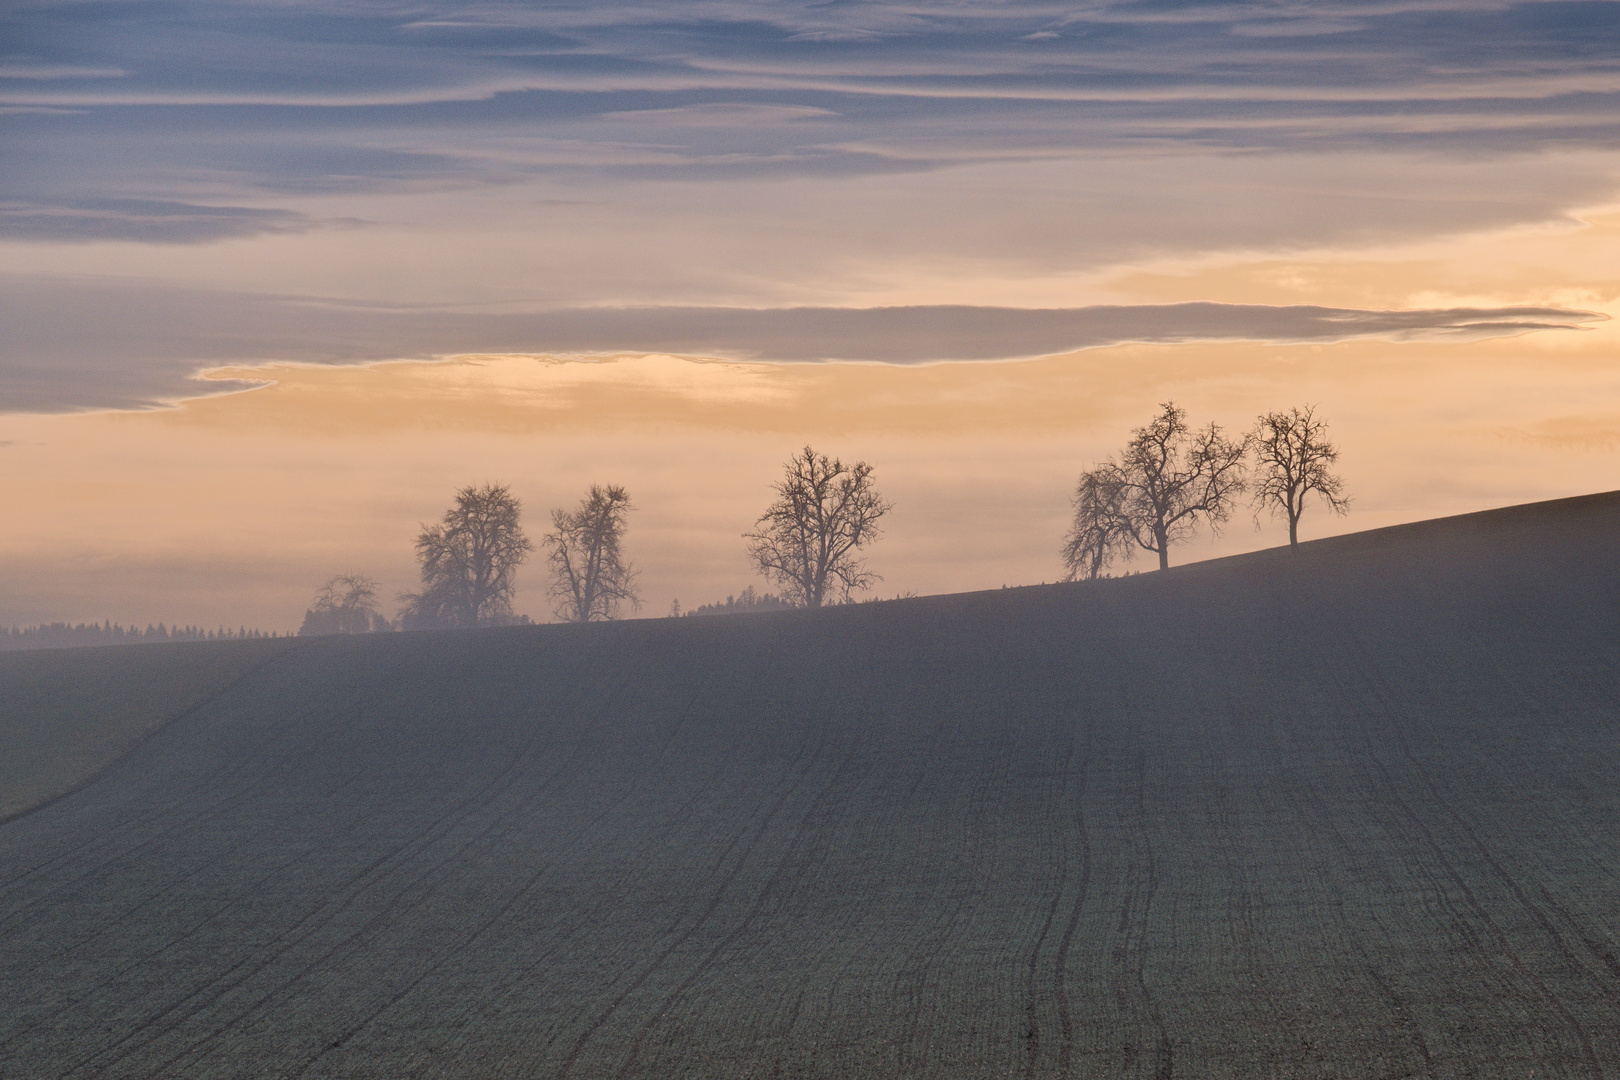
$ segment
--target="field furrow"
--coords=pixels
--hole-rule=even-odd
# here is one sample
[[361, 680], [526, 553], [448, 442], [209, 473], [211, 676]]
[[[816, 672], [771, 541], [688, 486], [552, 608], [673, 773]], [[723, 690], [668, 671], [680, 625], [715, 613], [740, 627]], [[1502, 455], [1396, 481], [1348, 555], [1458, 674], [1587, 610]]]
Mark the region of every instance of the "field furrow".
[[[323, 639], [238, 656], [179, 645], [0, 661], [9, 724], [30, 734], [30, 777], [82, 782], [39, 758], [42, 728], [8, 703], [49, 701], [80, 664], [105, 696], [125, 678], [145, 704], [108, 715], [140, 737], [86, 782], [0, 824], [0, 1077], [554, 1078], [558, 1080], [1250, 1078], [1620, 1077], [1620, 599], [1620, 496], [1603, 496], [1366, 534], [1127, 579], [757, 616]], [[170, 669], [183, 673], [189, 704], [165, 714], [153, 694]], [[63, 721], [77, 747], [95, 725], [77, 714]]]

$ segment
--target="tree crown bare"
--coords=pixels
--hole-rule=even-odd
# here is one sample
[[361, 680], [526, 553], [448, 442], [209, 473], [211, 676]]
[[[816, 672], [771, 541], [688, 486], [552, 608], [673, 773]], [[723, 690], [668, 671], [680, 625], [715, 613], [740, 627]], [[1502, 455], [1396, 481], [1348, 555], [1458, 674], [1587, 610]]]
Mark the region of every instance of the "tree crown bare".
[[299, 631], [300, 636], [366, 633], [388, 626], [376, 608], [378, 582], [362, 574], [347, 573], [334, 576], [320, 587]]
[[439, 525], [423, 526], [416, 543], [423, 587], [420, 592], [401, 595], [406, 606], [401, 618], [407, 628], [458, 627], [504, 624], [512, 619], [511, 600], [515, 591], [515, 572], [532, 548], [520, 525], [521, 504], [505, 485], [489, 484], [462, 488]]
[[555, 613], [563, 621], [582, 623], [615, 619], [626, 602], [637, 610], [641, 602], [635, 591], [638, 571], [622, 557], [621, 543], [627, 527], [627, 513], [634, 508], [624, 487], [592, 485], [577, 509], [571, 513], [558, 508], [552, 511], [553, 530], [544, 537], [552, 572], [551, 594], [558, 602]]
[[1308, 496], [1315, 491], [1335, 514], [1347, 514], [1350, 500], [1344, 494], [1342, 479], [1331, 470], [1340, 453], [1326, 435], [1326, 423], [1316, 417], [1313, 405], [1266, 413], [1258, 419], [1250, 438], [1257, 464], [1253, 501], [1257, 519], [1262, 509], [1284, 516], [1288, 521], [1290, 549], [1298, 550], [1298, 526]]
[[1216, 423], [1195, 431], [1187, 425], [1185, 410], [1168, 401], [1148, 425], [1134, 430], [1118, 461], [1108, 460], [1081, 475], [1074, 498], [1075, 516], [1062, 553], [1071, 577], [1095, 576], [1134, 547], [1157, 554], [1160, 570], [1168, 569], [1168, 548], [1192, 536], [1202, 523], [1218, 535], [1221, 524], [1228, 520], [1235, 498], [1243, 492], [1248, 437], [1236, 441], [1226, 438]]
[[862, 461], [850, 466], [806, 446], [785, 464], [783, 480], [773, 485], [778, 497], [756, 522], [756, 531], [744, 534], [748, 552], [761, 574], [781, 585], [789, 597], [802, 606], [817, 607], [830, 600], [846, 599], [853, 593], [870, 587], [880, 576], [867, 570], [857, 551], [880, 536], [879, 520], [893, 507], [876, 492], [871, 466]]

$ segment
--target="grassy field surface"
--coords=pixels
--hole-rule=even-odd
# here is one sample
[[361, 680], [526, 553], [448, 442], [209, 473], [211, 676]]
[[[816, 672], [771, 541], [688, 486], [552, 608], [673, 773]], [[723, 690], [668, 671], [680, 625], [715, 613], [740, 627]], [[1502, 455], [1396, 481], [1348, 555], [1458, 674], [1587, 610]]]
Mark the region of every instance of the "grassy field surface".
[[186, 713], [296, 643], [286, 640], [186, 644], [173, 647], [132, 645], [90, 649], [0, 653], [0, 823], [77, 787], [124, 754], [166, 722]]
[[[285, 651], [190, 709], [80, 789], [0, 827], [0, 1074], [9, 1077], [1041, 1078], [1058, 1077], [1620, 1077], [1620, 496], [1599, 496], [1404, 527], [1093, 585], [1042, 587], [771, 615], [319, 640]], [[125, 652], [62, 654], [88, 684]], [[170, 662], [165, 647], [132, 651], [125, 680]], [[5, 667], [9, 698], [32, 670], [61, 684], [61, 669]]]

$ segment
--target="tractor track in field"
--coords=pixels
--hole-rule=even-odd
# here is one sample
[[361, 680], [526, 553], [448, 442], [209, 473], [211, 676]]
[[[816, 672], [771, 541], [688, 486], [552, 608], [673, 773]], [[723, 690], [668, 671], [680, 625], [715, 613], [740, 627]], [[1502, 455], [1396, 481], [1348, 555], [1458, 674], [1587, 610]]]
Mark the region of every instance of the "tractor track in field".
[[761, 616], [300, 642], [190, 708], [79, 789], [0, 825], [0, 1075], [52, 1077], [551, 1078], [558, 1080], [959, 1080], [1343, 1075], [1620, 1078], [1620, 742], [1620, 505], [1612, 495], [1543, 510], [1440, 522], [1119, 580]]

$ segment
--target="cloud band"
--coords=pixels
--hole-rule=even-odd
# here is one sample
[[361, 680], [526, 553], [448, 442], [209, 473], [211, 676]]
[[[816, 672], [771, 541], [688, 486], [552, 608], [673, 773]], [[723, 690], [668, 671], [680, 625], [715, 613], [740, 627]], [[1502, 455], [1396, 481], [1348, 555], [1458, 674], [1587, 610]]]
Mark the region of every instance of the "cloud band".
[[115, 283], [18, 278], [6, 283], [0, 303], [8, 334], [0, 360], [0, 412], [54, 412], [98, 408], [143, 408], [200, 392], [188, 378], [204, 366], [267, 362], [350, 363], [474, 353], [590, 354], [652, 352], [781, 363], [856, 361], [899, 364], [1016, 359], [1130, 342], [1172, 343], [1200, 340], [1328, 342], [1360, 337], [1470, 339], [1581, 326], [1604, 316], [1554, 307], [1453, 308], [1403, 311], [1201, 303], [1038, 309], [946, 305], [869, 308], [776, 308], [672, 307], [586, 308], [495, 314], [448, 310], [346, 306], [306, 299]]

